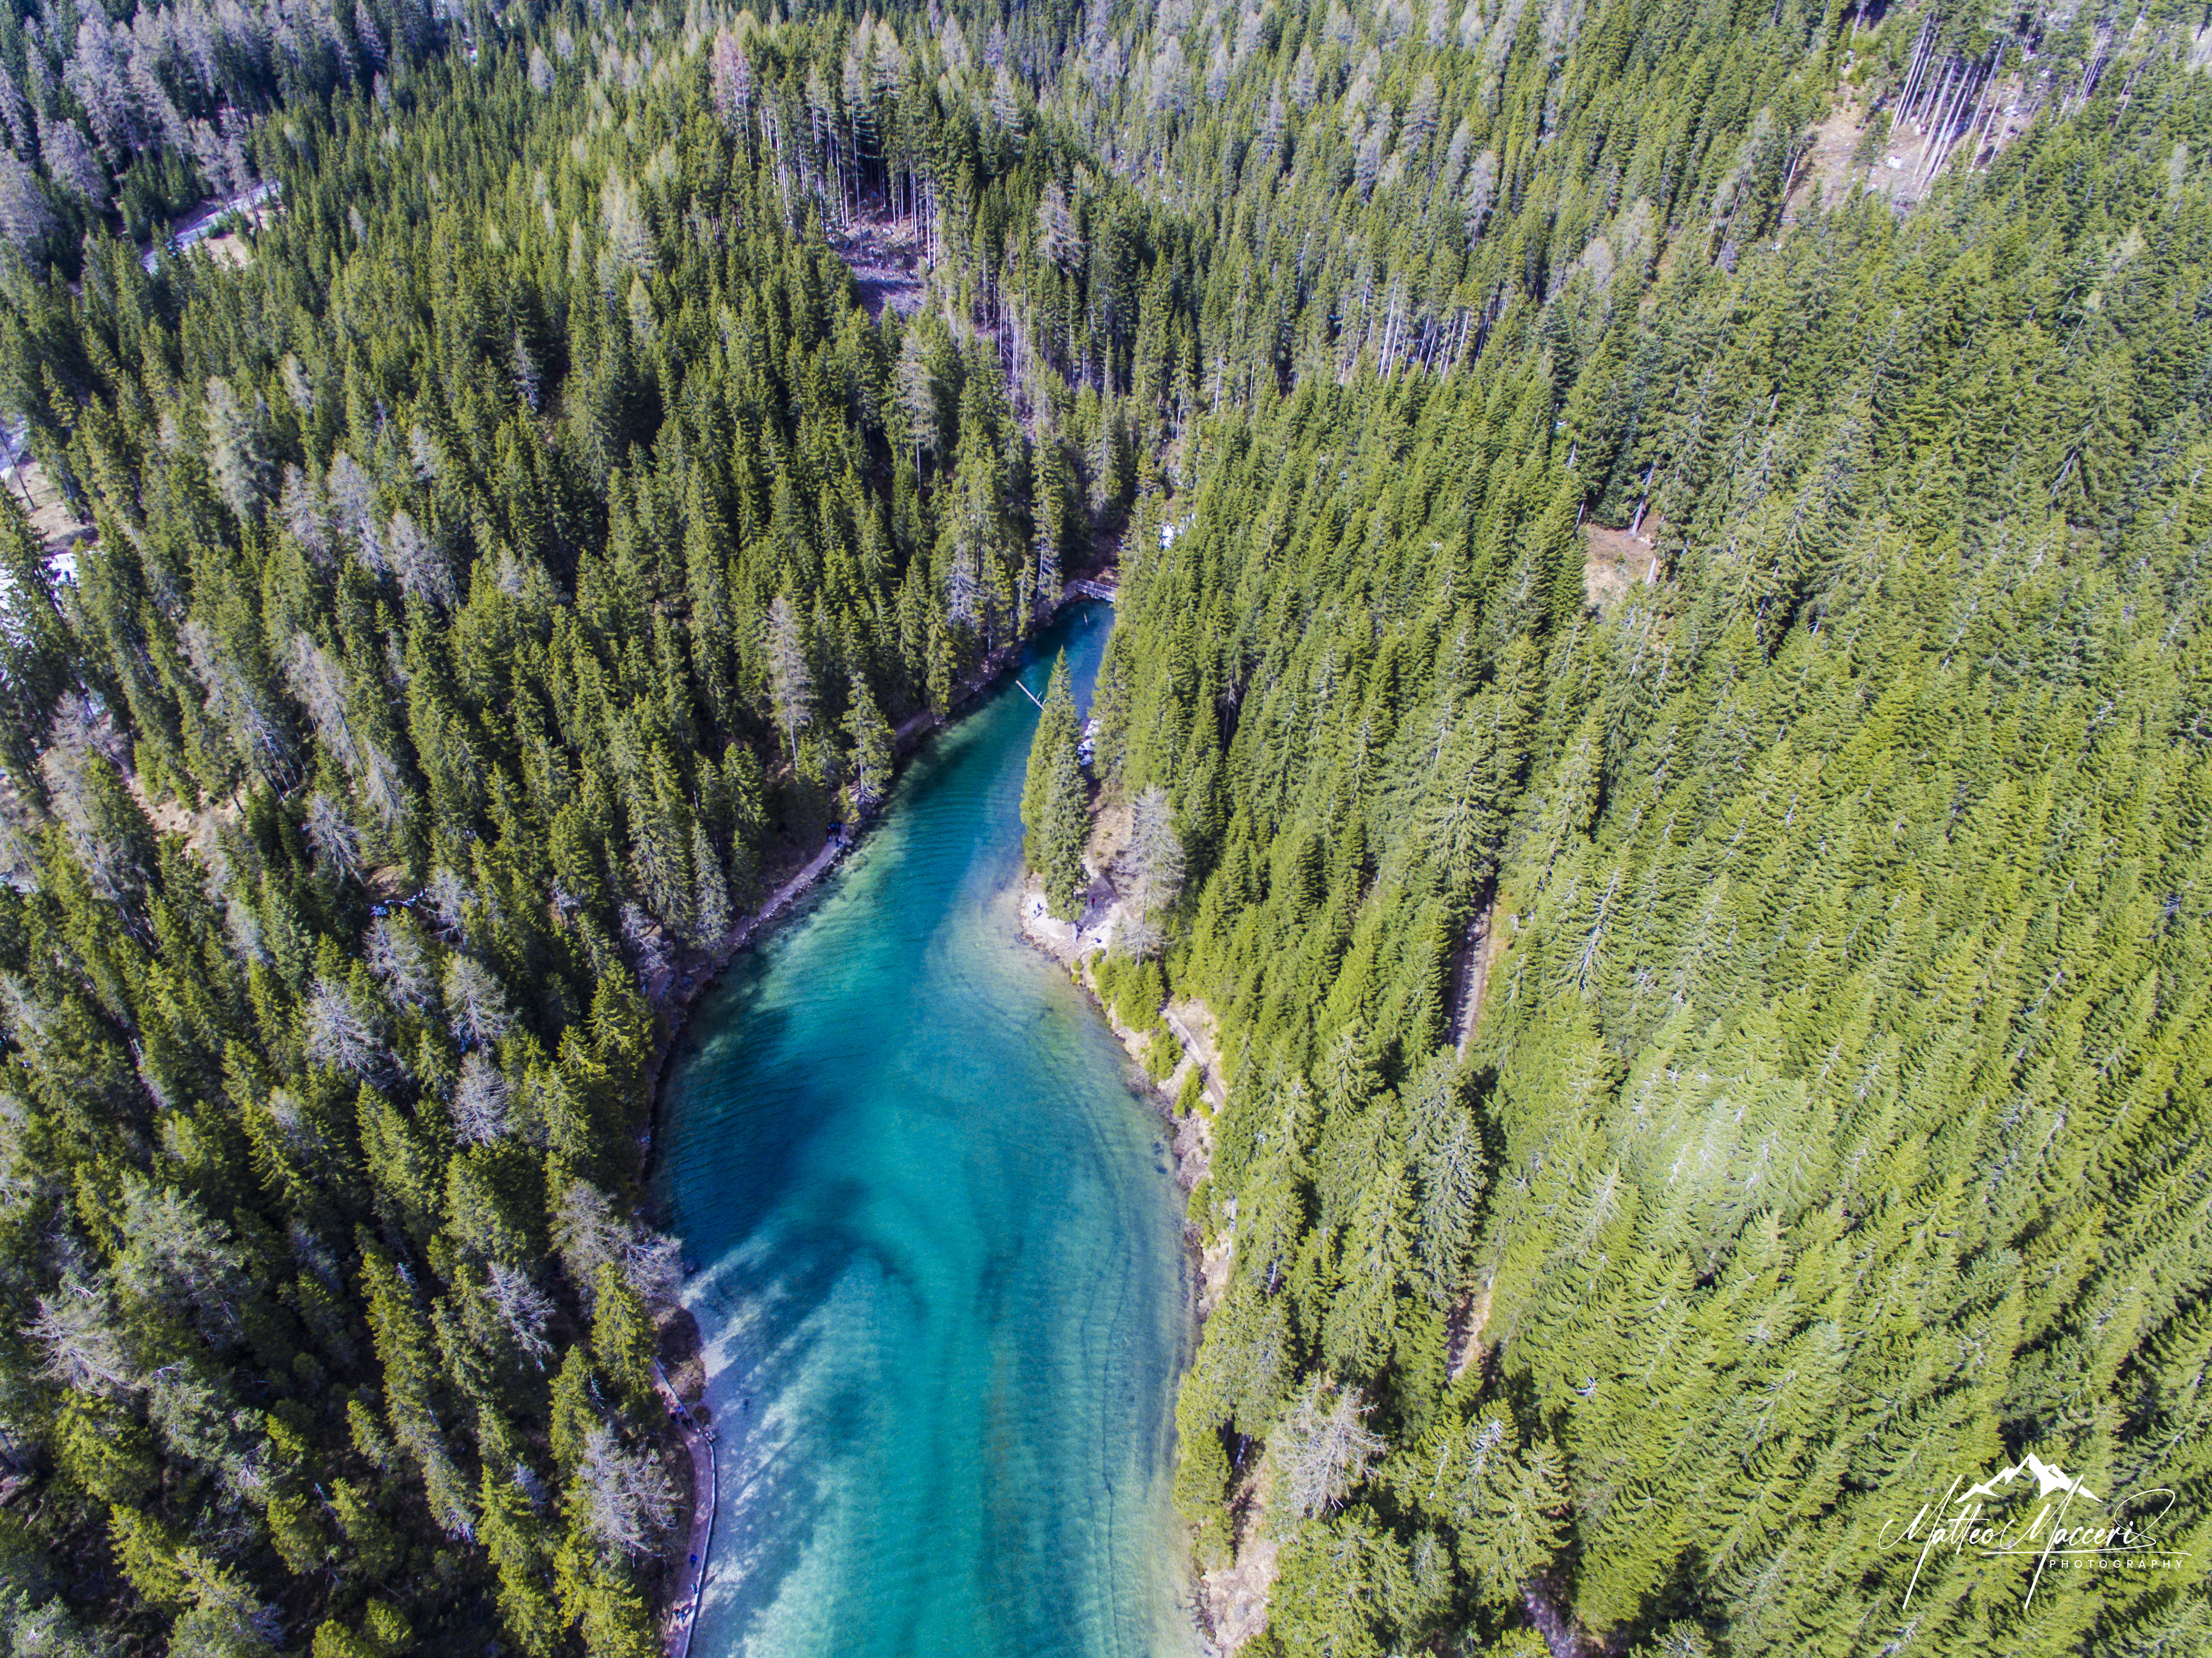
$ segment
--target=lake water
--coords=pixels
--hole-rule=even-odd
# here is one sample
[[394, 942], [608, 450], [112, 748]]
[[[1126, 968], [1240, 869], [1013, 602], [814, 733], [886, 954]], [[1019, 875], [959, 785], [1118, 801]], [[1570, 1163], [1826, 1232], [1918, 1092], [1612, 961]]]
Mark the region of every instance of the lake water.
[[[667, 1072], [661, 1178], [669, 1220], [699, 1270], [687, 1292], [706, 1344], [721, 1497], [694, 1658], [872, 1657], [1190, 1654], [1182, 1538], [1170, 1503], [1173, 1394], [1190, 1326], [1179, 1215], [1162, 1121], [1129, 1087], [1124, 1052], [1063, 971], [1018, 940], [1013, 891], [1020, 872], [1019, 796], [1036, 707], [1006, 685], [911, 765], [882, 822], [796, 919], [736, 965], [699, 1005]], [[1022, 678], [1042, 695], [1054, 650], [1065, 645], [1085, 707], [1111, 618], [1109, 607], [1071, 610], [1041, 641]]]

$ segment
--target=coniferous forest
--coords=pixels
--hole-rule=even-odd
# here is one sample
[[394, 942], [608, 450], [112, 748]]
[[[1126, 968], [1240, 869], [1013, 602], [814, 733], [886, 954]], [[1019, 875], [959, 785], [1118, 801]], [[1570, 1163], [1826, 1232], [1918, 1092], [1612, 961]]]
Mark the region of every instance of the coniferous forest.
[[[653, 1654], [687, 1473], [651, 1375], [682, 1268], [646, 1209], [650, 1075], [678, 975], [890, 780], [896, 748], [1040, 627], [1077, 571], [1118, 570], [1115, 629], [1090, 708], [1054, 674], [1024, 800], [1030, 857], [1056, 913], [1081, 909], [1092, 819], [1127, 816], [1121, 937], [1097, 977], [1133, 1024], [1175, 998], [1218, 1021], [1225, 1100], [1192, 1099], [1211, 1157], [1188, 1209], [1206, 1319], [1178, 1400], [1176, 1497], [1200, 1572], [1265, 1592], [1258, 1654], [2170, 1654], [2212, 1644], [2212, 15], [2203, 5], [1975, 7], [1756, 0], [1160, 0], [774, 7], [17, 2], [0, 12], [0, 407], [71, 529], [0, 507], [0, 1643], [15, 1655]], [[1914, 1510], [2032, 1453], [2102, 1494], [2164, 1491], [2160, 1570], [2031, 1574], [2033, 1559], [1894, 1545]], [[230, 258], [163, 242], [197, 203], [265, 202]]]

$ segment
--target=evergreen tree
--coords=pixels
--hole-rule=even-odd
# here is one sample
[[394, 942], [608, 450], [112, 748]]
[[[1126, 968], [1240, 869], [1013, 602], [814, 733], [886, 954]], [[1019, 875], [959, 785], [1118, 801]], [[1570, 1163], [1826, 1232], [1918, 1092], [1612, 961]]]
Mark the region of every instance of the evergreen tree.
[[1027, 762], [1021, 808], [1029, 862], [1041, 868], [1049, 788], [1062, 747], [1073, 754], [1080, 734], [1080, 724], [1074, 705], [1065, 650], [1055, 659]]
[[1088, 796], [1073, 739], [1064, 738], [1055, 747], [1051, 769], [1044, 779], [1035, 836], [1039, 844], [1037, 865], [1052, 912], [1061, 918], [1079, 920], [1090, 879], [1083, 859], [1090, 830]]
[[[670, 1274], [632, 1212], [659, 991], [763, 877], [813, 852], [832, 792], [883, 797], [892, 738], [1032, 627], [1078, 558], [1117, 556], [1121, 586], [1093, 712], [1103, 810], [1133, 820], [1115, 1005], [1141, 1027], [1174, 995], [1213, 1013], [1230, 1098], [1188, 1131], [1213, 1157], [1190, 1216], [1226, 1274], [1182, 1388], [1177, 1494], [1218, 1559], [1252, 1542], [1228, 1505], [1271, 1492], [1272, 1639], [1283, 1649], [1866, 1652], [1918, 1632], [1966, 1652], [2181, 1649], [2203, 1625], [2202, 1587], [2177, 1576], [2067, 1574], [2018, 1616], [2002, 1562], [1904, 1568], [1881, 1533], [1945, 1469], [2059, 1459], [2101, 1491], [2171, 1489], [2177, 1547], [2203, 1531], [2204, 890], [2205, 265], [2207, 86], [2182, 25], [1805, 9], [1105, 8], [797, 20], [507, 17], [369, 1], [0, 19], [0, 410], [21, 423], [40, 510], [0, 509], [0, 1043], [11, 1506], [0, 1622], [17, 1647], [426, 1652], [649, 1650], [671, 1443], [641, 1382]], [[1091, 805], [1060, 670], [1024, 788], [1029, 855], [1059, 914], [1081, 905]], [[891, 218], [925, 250], [929, 304], [873, 319], [836, 253]], [[187, 209], [276, 185], [222, 256], [149, 246]]]

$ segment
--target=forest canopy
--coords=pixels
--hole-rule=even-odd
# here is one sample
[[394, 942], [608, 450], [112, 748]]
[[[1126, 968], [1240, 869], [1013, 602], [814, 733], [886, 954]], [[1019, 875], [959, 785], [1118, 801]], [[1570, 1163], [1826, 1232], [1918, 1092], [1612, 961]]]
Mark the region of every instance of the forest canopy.
[[[20, 1652], [650, 1652], [684, 1478], [650, 1372], [681, 1269], [643, 1210], [648, 1073], [675, 977], [729, 938], [768, 876], [884, 793], [897, 732], [940, 714], [1051, 614], [1071, 571], [1115, 562], [1121, 605], [1092, 708], [1057, 677], [1030, 790], [1032, 850], [1069, 908], [1091, 794], [1131, 806], [1145, 925], [1120, 1002], [1202, 999], [1218, 1020], [1231, 1083], [1190, 1221], [1224, 1266], [1180, 1401], [1177, 1491], [1204, 1570], [1273, 1560], [1265, 1648], [1283, 1652], [2188, 1651], [2207, 1639], [2202, 1569], [2022, 1584], [2002, 1563], [1899, 1554], [1883, 1526], [2032, 1450], [2100, 1491], [2172, 1490], [2163, 1544], [2207, 1558], [2207, 774], [2212, 94], [2197, 14], [1413, 0], [766, 16], [663, 7], [415, 10], [14, 8], [0, 19], [0, 403], [82, 532], [71, 556], [11, 500], [1, 510], [0, 1637]], [[276, 203], [230, 261], [147, 245], [181, 210], [266, 184]]]

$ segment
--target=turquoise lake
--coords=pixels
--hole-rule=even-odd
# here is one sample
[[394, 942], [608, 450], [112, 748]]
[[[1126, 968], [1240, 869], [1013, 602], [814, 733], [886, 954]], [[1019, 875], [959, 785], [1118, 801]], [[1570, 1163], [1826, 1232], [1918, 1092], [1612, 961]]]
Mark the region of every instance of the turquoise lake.
[[[1016, 924], [1020, 791], [1036, 707], [1006, 684], [913, 762], [879, 823], [790, 922], [733, 966], [696, 1007], [668, 1069], [661, 1126], [663, 1208], [697, 1271], [686, 1292], [706, 1344], [720, 1498], [694, 1658], [1161, 1655], [1192, 1653], [1182, 1534], [1170, 1506], [1173, 1394], [1190, 1331], [1187, 1276], [1164, 1123], [1129, 1085], [1125, 1053], [1061, 969], [1021, 943]], [[1086, 707], [1111, 612], [1097, 604], [1069, 611], [1040, 641], [1021, 677], [1040, 695], [1063, 645]]]

